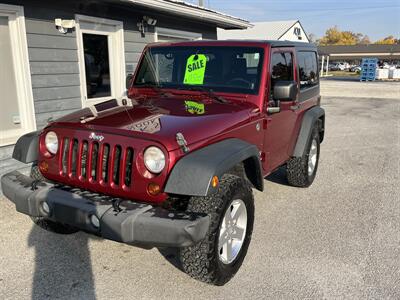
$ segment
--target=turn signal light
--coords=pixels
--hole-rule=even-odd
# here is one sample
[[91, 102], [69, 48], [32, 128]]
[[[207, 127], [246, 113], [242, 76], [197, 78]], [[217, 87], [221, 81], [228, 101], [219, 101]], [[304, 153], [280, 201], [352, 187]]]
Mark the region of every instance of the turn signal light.
[[39, 165], [39, 168], [42, 173], [44, 173], [48, 172], [48, 168], [49, 166], [47, 162], [46, 161], [42, 161]]
[[159, 194], [160, 194], [161, 190], [161, 188], [158, 184], [154, 183], [150, 183], [147, 188], [148, 193], [153, 196], [155, 196]]
[[212, 179], [212, 187], [215, 188], [218, 186], [219, 182], [219, 178], [216, 176], [215, 175]]

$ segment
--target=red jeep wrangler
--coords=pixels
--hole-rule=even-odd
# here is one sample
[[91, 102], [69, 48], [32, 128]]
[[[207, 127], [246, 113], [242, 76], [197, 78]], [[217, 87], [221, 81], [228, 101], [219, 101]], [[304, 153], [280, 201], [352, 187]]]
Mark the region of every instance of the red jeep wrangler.
[[16, 204], [16, 210], [32, 217], [36, 224], [48, 230], [60, 233], [70, 233], [81, 230], [115, 241], [145, 247], [178, 247], [183, 270], [193, 277], [212, 284], [221, 285], [229, 281], [237, 271], [244, 260], [252, 234], [254, 218], [252, 187], [263, 192], [265, 176], [282, 166], [286, 166], [288, 183], [294, 186], [307, 187], [312, 183], [316, 174], [321, 143], [324, 136], [325, 113], [320, 104], [317, 49], [314, 45], [302, 43], [267, 41], [198, 41], [164, 44], [152, 44], [145, 49], [135, 75], [127, 77], [128, 98], [107, 101], [75, 112], [47, 125], [43, 130], [22, 136], [15, 146], [13, 157], [21, 162], [33, 163], [31, 178], [14, 171], [1, 178], [3, 194]]

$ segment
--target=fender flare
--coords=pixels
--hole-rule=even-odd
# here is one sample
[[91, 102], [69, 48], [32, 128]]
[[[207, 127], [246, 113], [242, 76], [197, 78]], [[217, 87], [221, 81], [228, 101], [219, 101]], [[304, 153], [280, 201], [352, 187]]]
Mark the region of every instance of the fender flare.
[[167, 181], [164, 191], [170, 194], [194, 196], [206, 196], [213, 193], [218, 189], [212, 187], [211, 182], [214, 176], [220, 177], [239, 163], [244, 163], [244, 167], [248, 178], [255, 188], [262, 191], [264, 189], [264, 185], [258, 148], [254, 145], [248, 143], [239, 139], [232, 138], [205, 147], [188, 154], [178, 161], [173, 168]]
[[321, 134], [320, 137], [322, 143], [324, 135], [325, 119], [325, 112], [323, 108], [317, 106], [310, 109], [305, 112], [302, 120], [301, 127], [293, 153], [293, 157], [301, 157], [305, 154], [307, 143], [310, 137], [315, 123], [321, 118], [322, 122], [319, 129]]
[[29, 163], [37, 161], [39, 156], [39, 139], [40, 131], [35, 131], [24, 135], [20, 137], [14, 147], [12, 158], [24, 163]]

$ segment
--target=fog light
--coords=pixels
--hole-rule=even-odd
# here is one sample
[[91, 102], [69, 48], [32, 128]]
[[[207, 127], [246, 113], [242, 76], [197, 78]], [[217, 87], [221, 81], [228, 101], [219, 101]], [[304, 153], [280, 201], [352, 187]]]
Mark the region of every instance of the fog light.
[[41, 205], [42, 211], [47, 215], [51, 214], [50, 213], [50, 208], [47, 202], [42, 202]]
[[149, 194], [153, 196], [154, 196], [158, 195], [161, 191], [161, 189], [159, 185], [155, 183], [150, 183], [147, 188]]
[[99, 218], [95, 215], [91, 215], [90, 220], [91, 224], [96, 228], [99, 228], [100, 226], [100, 222]]

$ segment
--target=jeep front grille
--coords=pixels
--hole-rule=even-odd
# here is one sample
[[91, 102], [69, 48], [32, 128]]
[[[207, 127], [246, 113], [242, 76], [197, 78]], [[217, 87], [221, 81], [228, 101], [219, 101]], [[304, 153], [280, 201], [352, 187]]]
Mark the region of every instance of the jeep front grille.
[[60, 153], [60, 175], [71, 178], [79, 179], [81, 182], [87, 181], [94, 184], [110, 185], [114, 187], [119, 187], [123, 185], [126, 187], [130, 187], [132, 183], [132, 170], [133, 166], [134, 150], [130, 147], [125, 148], [118, 144], [114, 145], [107, 143], [100, 143], [92, 141], [74, 139], [67, 137], [61, 138]]

